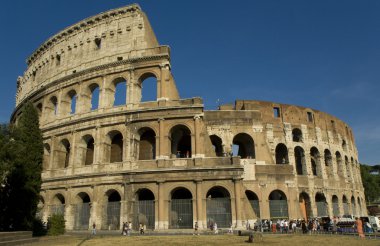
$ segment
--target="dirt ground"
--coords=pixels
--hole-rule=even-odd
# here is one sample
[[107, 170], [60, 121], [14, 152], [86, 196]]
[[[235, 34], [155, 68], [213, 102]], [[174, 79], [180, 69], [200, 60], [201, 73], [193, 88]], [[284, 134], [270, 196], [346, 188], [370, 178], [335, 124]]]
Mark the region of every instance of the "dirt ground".
[[[32, 245], [50, 246], [51, 245], [57, 246], [64, 245], [98, 246], [103, 246], [110, 245], [114, 246], [119, 245], [132, 245], [137, 246], [144, 245], [161, 245], [165, 246], [178, 245], [187, 245], [191, 246], [200, 245], [213, 245], [218, 246], [229, 245], [249, 245], [246, 241], [248, 240], [248, 236], [227, 235], [203, 235], [199, 236], [185, 235], [171, 236], [173, 235], [161, 236], [133, 236], [129, 237], [121, 236], [75, 236], [63, 235], [65, 236], [51, 237], [44, 237]], [[255, 240], [253, 245], [272, 245], [291, 246], [334, 245], [367, 246], [380, 246], [380, 239], [368, 239], [362, 240], [355, 236], [347, 236], [315, 235], [263, 235], [263, 241]]]

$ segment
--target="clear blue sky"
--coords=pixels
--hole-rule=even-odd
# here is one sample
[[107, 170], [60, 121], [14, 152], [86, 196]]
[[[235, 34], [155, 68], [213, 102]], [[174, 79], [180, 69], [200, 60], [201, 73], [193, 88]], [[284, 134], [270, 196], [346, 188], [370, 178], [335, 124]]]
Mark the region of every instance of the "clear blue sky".
[[[308, 106], [334, 115], [346, 122], [353, 128], [359, 152], [359, 160], [363, 163], [376, 164], [380, 162], [380, 1], [340, 1], [336, 0], [300, 1], [267, 1], [187, 1], [152, 0], [148, 1], [136, 1], [147, 14], [160, 43], [170, 45], [172, 50], [172, 70], [182, 98], [197, 96], [203, 97], [206, 108], [215, 108], [218, 98], [223, 103], [232, 102], [236, 99], [256, 99]], [[112, 1], [76, 0], [54, 1], [38, 0], [28, 1], [14, 0], [2, 2], [0, 10], [0, 65], [1, 69], [0, 88], [0, 122], [7, 122], [15, 104], [16, 79], [26, 68], [25, 59], [45, 40], [67, 26], [97, 13], [132, 3], [131, 1]]]

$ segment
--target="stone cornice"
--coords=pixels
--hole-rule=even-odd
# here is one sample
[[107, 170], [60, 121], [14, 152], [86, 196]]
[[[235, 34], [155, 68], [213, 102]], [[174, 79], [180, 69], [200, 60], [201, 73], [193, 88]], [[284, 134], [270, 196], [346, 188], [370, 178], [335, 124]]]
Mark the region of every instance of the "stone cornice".
[[55, 35], [51, 37], [41, 45], [28, 57], [27, 62], [28, 66], [34, 61], [46, 50], [53, 46], [58, 42], [68, 36], [85, 28], [87, 28], [106, 19], [111, 18], [115, 16], [122, 15], [129, 13], [132, 13], [136, 11], [141, 11], [141, 7], [137, 4], [133, 4], [127, 6], [110, 10], [93, 16], [85, 19], [64, 29]]

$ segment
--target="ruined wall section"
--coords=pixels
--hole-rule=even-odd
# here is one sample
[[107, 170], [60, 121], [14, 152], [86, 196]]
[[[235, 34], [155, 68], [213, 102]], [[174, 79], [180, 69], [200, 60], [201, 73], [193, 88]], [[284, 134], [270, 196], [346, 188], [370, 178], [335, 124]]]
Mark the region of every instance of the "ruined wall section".
[[146, 55], [146, 49], [158, 47], [159, 45], [150, 25], [149, 21], [138, 5], [130, 5], [130, 6], [119, 8], [102, 13], [86, 19], [63, 30], [49, 39], [36, 50], [27, 60], [28, 67], [23, 76], [18, 77], [17, 85], [16, 106], [24, 99], [38, 89], [45, 87], [52, 82], [87, 69], [106, 64], [120, 60], [141, 57]]

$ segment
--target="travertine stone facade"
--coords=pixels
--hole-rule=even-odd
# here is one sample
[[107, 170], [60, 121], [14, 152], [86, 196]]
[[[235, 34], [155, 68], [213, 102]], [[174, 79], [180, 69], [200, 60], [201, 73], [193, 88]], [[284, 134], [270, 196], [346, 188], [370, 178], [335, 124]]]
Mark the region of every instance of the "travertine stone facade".
[[[103, 229], [119, 229], [123, 221], [132, 221], [135, 227], [140, 221], [152, 229], [191, 228], [197, 220], [201, 229], [216, 221], [220, 227], [240, 227], [259, 218], [303, 218], [321, 216], [366, 215], [365, 202], [354, 138], [350, 127], [335, 117], [310, 108], [260, 101], [236, 101], [236, 105], [223, 105], [217, 111], [205, 111], [201, 98], [180, 99], [171, 71], [169, 47], [159, 45], [147, 18], [138, 5], [132, 5], [108, 11], [86, 19], [63, 30], [40, 46], [27, 60], [28, 68], [17, 81], [16, 108], [11, 119], [16, 122], [26, 101], [31, 100], [39, 110], [45, 148], [42, 179], [41, 215], [45, 221], [51, 213], [64, 213], [68, 229], [88, 229], [94, 222]], [[144, 102], [142, 98], [144, 81], [152, 77], [156, 79], [156, 100]], [[117, 104], [117, 92], [121, 87], [124, 102]]]

